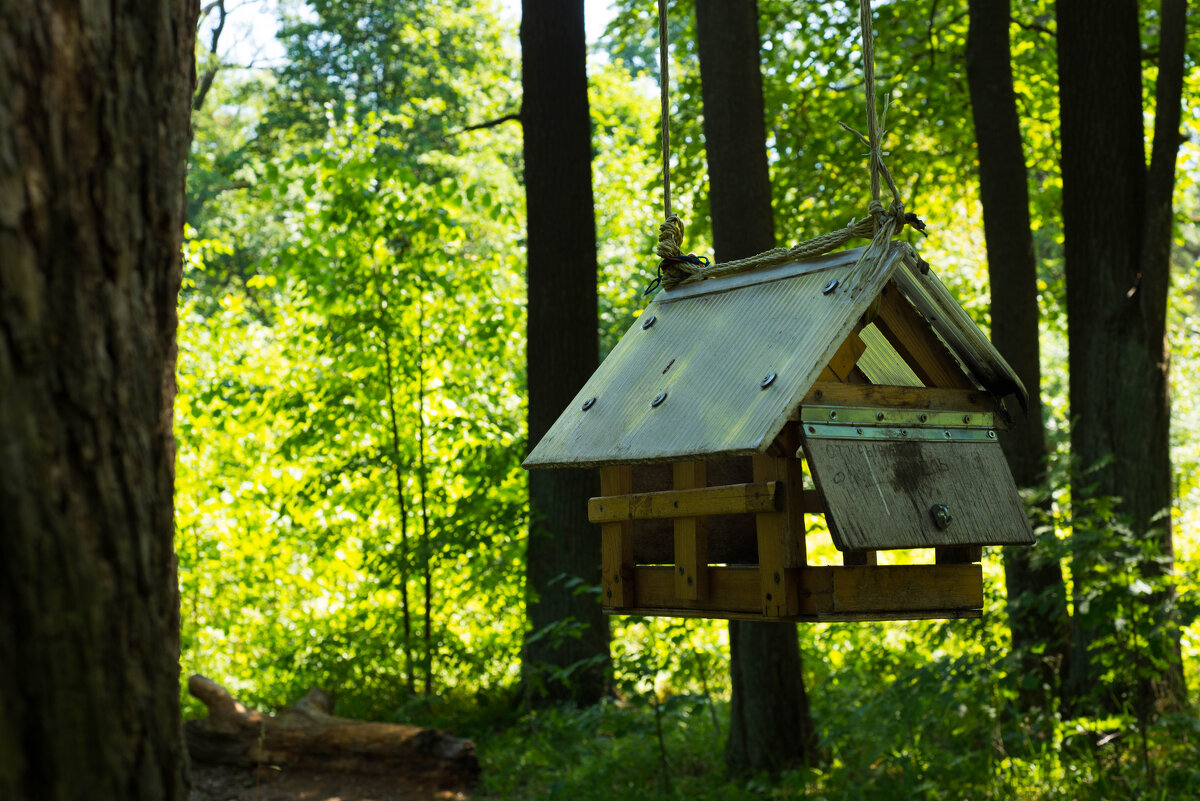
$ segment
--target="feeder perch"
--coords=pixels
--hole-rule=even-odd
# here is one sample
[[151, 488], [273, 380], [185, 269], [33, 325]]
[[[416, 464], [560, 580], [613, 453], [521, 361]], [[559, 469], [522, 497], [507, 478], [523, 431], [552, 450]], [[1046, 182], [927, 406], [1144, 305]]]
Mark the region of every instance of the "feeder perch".
[[[1007, 420], [1002, 400], [1013, 393], [1024, 406], [1026, 391], [1012, 370], [909, 245], [897, 243], [873, 264], [855, 266], [861, 249], [679, 286], [659, 293], [526, 459], [526, 468], [601, 468], [601, 495], [589, 501], [589, 519], [601, 526], [604, 609], [608, 613], [763, 620], [831, 621], [979, 617], [982, 606], [982, 545], [1033, 544], [1034, 538], [995, 433]], [[832, 567], [807, 564], [804, 517], [822, 515], [844, 564]], [[933, 549], [930, 564], [878, 565], [878, 550]]]

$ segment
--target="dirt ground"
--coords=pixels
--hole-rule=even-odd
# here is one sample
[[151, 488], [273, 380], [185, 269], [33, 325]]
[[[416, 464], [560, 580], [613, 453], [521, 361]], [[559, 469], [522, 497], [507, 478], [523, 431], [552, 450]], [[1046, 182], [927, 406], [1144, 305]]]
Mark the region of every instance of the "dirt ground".
[[405, 779], [384, 775], [321, 773], [292, 769], [265, 767], [252, 769], [192, 764], [191, 769], [192, 790], [189, 801], [468, 801], [470, 794], [463, 791], [424, 787]]

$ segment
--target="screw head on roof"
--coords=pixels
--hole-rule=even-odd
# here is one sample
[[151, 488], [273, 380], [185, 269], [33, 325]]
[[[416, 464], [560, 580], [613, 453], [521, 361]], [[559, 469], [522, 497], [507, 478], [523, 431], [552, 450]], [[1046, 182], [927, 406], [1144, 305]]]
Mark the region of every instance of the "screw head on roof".
[[656, 316], [652, 315], [642, 322], [642, 330], [648, 329], [654, 325], [656, 321]]
[[775, 372], [771, 371], [760, 381], [760, 388], [765, 389], [772, 385], [777, 376]]
[[827, 295], [833, 292], [837, 288], [839, 284], [839, 280], [835, 278], [829, 280], [822, 290], [823, 294]]
[[653, 407], [657, 407], [663, 403], [667, 396], [667, 392], [661, 392], [652, 400], [650, 405], [653, 409]]
[[596, 397], [591, 397], [585, 401], [582, 405], [582, 410], [585, 411], [589, 410], [596, 402]]

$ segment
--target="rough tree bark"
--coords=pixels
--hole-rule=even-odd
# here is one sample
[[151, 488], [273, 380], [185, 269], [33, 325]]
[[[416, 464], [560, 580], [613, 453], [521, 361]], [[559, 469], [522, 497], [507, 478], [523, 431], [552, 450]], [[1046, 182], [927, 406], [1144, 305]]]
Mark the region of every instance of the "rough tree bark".
[[[596, 254], [591, 172], [591, 142], [587, 87], [583, 0], [524, 0], [521, 26], [525, 181], [527, 205], [529, 442], [537, 443], [598, 365]], [[593, 470], [536, 470], [530, 472], [530, 535], [527, 554], [528, 613], [532, 635], [526, 645], [522, 675], [527, 689], [539, 703], [570, 699], [584, 706], [597, 701], [604, 691], [608, 672], [608, 625], [593, 594], [578, 594], [568, 579], [579, 577], [590, 585], [600, 585], [600, 537], [587, 519], [587, 499], [599, 493], [598, 480]], [[583, 627], [579, 637], [553, 626]]]
[[[1001, 444], [1018, 487], [1047, 490], [1047, 450], [1040, 397], [1039, 314], [1037, 294], [1037, 265], [1030, 222], [1027, 172], [1011, 71], [1009, 0], [970, 0], [967, 70], [979, 158], [980, 187], [991, 290], [991, 339], [1030, 391], [1027, 414], [1017, 416], [1010, 430], [1001, 433]], [[1013, 651], [1020, 659], [1019, 675], [1039, 677], [1038, 688], [1021, 694], [1026, 703], [1044, 706], [1061, 688], [1068, 662], [1070, 625], [1062, 567], [1057, 557], [1030, 548], [1010, 547], [1003, 550]]]
[[[1173, 560], [1171, 519], [1158, 517], [1172, 503], [1172, 474], [1169, 451], [1168, 351], [1165, 340], [1175, 163], [1179, 142], [1186, 1], [1162, 0], [1154, 138], [1149, 169], [1145, 162], [1138, 2], [1130, 0], [1096, 3], [1085, 0], [1061, 0], [1057, 5], [1065, 246], [1073, 455], [1082, 469], [1094, 468], [1110, 456], [1113, 461], [1089, 474], [1072, 490], [1078, 499], [1096, 495], [1121, 497], [1120, 513], [1129, 516], [1135, 534], [1152, 542], [1161, 558]], [[1071, 677], [1075, 696], [1096, 686], [1100, 669], [1088, 651], [1096, 635], [1109, 624], [1077, 606]], [[1170, 666], [1153, 682], [1159, 703], [1181, 704], [1185, 694], [1177, 645]], [[1106, 556], [1085, 545], [1072, 554], [1077, 601], [1094, 586], [1096, 561]], [[1156, 565], [1146, 570], [1169, 570], [1170, 566]]]
[[0, 506], [4, 511], [0, 555], [0, 799], [181, 800], [186, 792], [178, 697], [178, 599], [173, 548], [173, 402], [177, 294], [181, 273], [184, 177], [194, 72], [195, 0], [116, 0], [106, 3], [40, 3], [0, 0]]
[[[744, 257], [775, 247], [760, 68], [757, 5], [756, 0], [696, 0], [697, 42], [699, 50], [715, 256], [722, 261]], [[811, 759], [817, 740], [809, 711], [795, 624], [730, 621], [732, 691], [730, 732], [726, 753], [730, 766], [738, 770], [770, 770]]]

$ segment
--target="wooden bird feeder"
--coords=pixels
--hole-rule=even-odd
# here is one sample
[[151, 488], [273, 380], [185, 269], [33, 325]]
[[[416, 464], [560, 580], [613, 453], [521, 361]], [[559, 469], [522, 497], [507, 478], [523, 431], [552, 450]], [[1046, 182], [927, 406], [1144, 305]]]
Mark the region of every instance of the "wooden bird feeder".
[[[995, 435], [1007, 416], [1000, 401], [1013, 393], [1025, 405], [1025, 389], [1012, 370], [910, 246], [894, 243], [883, 258], [855, 267], [859, 250], [683, 285], [658, 294], [524, 462], [527, 468], [600, 467], [601, 495], [589, 501], [589, 519], [601, 526], [604, 606], [608, 613], [763, 620], [833, 621], [979, 617], [982, 604], [981, 546], [1033, 543], [1034, 537]], [[821, 514], [844, 564], [835, 566], [808, 565], [804, 518]], [[888, 549], [931, 549], [929, 564], [878, 565], [876, 553]]]

